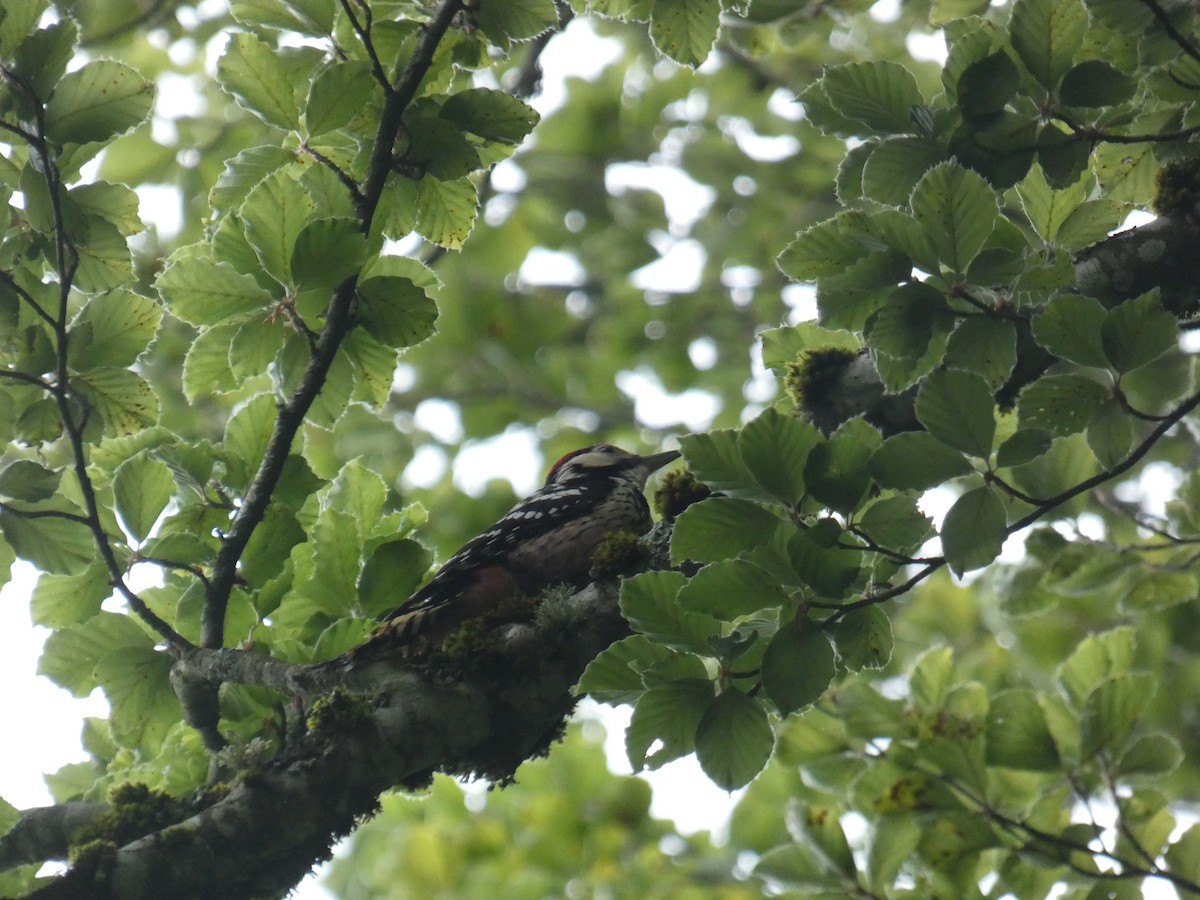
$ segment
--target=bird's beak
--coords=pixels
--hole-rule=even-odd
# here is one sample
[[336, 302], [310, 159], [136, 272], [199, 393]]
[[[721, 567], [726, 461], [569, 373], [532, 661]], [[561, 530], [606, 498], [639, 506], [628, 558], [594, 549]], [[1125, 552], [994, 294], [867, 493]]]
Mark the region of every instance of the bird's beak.
[[681, 454], [678, 450], [671, 450], [640, 457], [639, 466], [645, 469], [648, 474], [656, 471], [671, 462], [679, 458]]

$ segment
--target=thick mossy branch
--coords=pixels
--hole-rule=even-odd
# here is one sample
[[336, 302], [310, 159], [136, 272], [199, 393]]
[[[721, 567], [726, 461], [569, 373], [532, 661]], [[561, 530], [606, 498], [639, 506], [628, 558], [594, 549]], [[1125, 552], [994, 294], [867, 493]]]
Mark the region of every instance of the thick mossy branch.
[[[246, 897], [280, 895], [297, 882], [314, 863], [327, 857], [330, 845], [375, 811], [379, 794], [395, 786], [420, 787], [437, 771], [507, 782], [524, 760], [545, 754], [559, 735], [577, 699], [571, 690], [590, 659], [628, 631], [617, 607], [618, 585], [604, 582], [565, 597], [552, 596], [553, 611], [492, 632], [487, 665], [453, 680], [433, 667], [408, 667], [377, 660], [358, 670], [333, 664], [297, 667], [232, 650], [197, 650], [182, 657], [179, 667], [195, 680], [254, 680], [277, 688], [316, 691], [335, 683], [362, 696], [332, 695], [315, 706], [309, 731], [278, 756], [249, 772], [224, 796], [199, 813], [107, 852], [104, 865], [73, 869], [35, 896], [71, 898]], [[286, 815], [288, 827], [279, 828], [281, 815]], [[106, 885], [94, 881], [102, 870]]]

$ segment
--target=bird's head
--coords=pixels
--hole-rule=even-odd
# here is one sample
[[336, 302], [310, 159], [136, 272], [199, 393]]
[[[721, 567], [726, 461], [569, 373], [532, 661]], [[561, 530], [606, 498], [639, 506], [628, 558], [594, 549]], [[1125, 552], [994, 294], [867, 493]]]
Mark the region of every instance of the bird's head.
[[599, 475], [619, 475], [632, 479], [642, 487], [651, 473], [679, 457], [680, 453], [676, 450], [641, 456], [607, 444], [599, 444], [577, 450], [563, 456], [551, 469], [546, 480], [546, 485]]

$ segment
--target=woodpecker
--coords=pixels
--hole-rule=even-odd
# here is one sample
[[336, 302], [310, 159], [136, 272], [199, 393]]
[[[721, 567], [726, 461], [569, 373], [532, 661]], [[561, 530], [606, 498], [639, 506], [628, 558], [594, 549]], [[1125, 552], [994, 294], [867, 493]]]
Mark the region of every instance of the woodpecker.
[[563, 583], [580, 587], [587, 582], [593, 552], [604, 536], [621, 530], [643, 535], [651, 526], [651, 514], [643, 491], [649, 475], [680, 456], [676, 450], [641, 456], [607, 444], [598, 444], [567, 453], [551, 468], [544, 485], [505, 514], [498, 522], [463, 546], [437, 572], [430, 581], [388, 615], [365, 646], [403, 647], [417, 641], [432, 643], [446, 637], [459, 623], [479, 615], [518, 592], [532, 597], [548, 587]]

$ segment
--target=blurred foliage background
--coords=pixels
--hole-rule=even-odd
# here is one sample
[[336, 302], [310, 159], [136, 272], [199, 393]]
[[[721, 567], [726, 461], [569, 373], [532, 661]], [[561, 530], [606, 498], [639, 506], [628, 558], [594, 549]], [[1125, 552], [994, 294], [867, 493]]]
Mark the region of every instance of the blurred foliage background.
[[[526, 41], [478, 77], [482, 85], [510, 88], [531, 80], [530, 60], [538, 55], [545, 72], [531, 100], [544, 119], [518, 153], [489, 174], [479, 221], [463, 252], [444, 252], [413, 239], [400, 249], [429, 261], [440, 279], [438, 332], [404, 354], [383, 414], [354, 406], [327, 431], [306, 425], [305, 441], [338, 464], [359, 457], [389, 482], [395, 504], [419, 501], [432, 515], [418, 536], [443, 559], [536, 484], [549, 463], [570, 449], [602, 439], [633, 448], [657, 444], [672, 435], [743, 424], [783, 395], [764, 365], [756, 334], [815, 316], [814, 291], [783, 276], [774, 259], [799, 231], [840, 211], [834, 178], [851, 143], [813, 128], [796, 98], [827, 66], [859, 60], [900, 60], [929, 97], [939, 92], [941, 38], [931, 23], [988, 6], [966, 0], [755, 0], [723, 30], [717, 52], [695, 72], [657, 57], [643, 24], [603, 16], [638, 4], [596, 0], [546, 45]], [[750, 871], [757, 856], [788, 840], [831, 853], [803, 816], [859, 769], [820, 768], [832, 731], [821, 718], [839, 710], [867, 716], [857, 682], [892, 700], [930, 646], [953, 650], [953, 684], [980, 683], [989, 691], [1053, 685], [1060, 665], [1086, 635], [1121, 625], [1136, 627], [1137, 666], [1160, 675], [1163, 686], [1144, 713], [1148, 729], [1172, 732], [1184, 752], [1177, 767], [1156, 770], [1152, 789], [1173, 797], [1180, 826], [1197, 818], [1200, 672], [1194, 626], [1197, 600], [1124, 604], [1110, 592], [1129, 559], [1120, 549], [1143, 538], [1130, 509], [1161, 511], [1180, 527], [1191, 523], [1196, 441], [1188, 433], [1162, 443], [1156, 468], [1135, 470], [1118, 489], [1071, 507], [1067, 526], [1037, 532], [1025, 549], [965, 585], [939, 575], [889, 607], [896, 647], [884, 671], [858, 675], [782, 732], [775, 760], [739, 800], [728, 828], [714, 837], [650, 817], [650, 789], [638, 778], [608, 774], [593, 723], [575, 728], [549, 758], [526, 764], [514, 789], [482, 794], [439, 779], [424, 797], [386, 797], [379, 817], [361, 828], [332, 863], [327, 884], [339, 897], [749, 897], [764, 893]], [[126, 60], [159, 86], [153, 119], [104, 151], [97, 176], [134, 186], [152, 227], [134, 241], [139, 288], [147, 295], [169, 252], [204, 235], [210, 196], [229, 160], [245, 147], [282, 142], [284, 133], [241, 111], [211, 76], [239, 4], [127, 0], [64, 0], [56, 5], [79, 21], [86, 55]], [[262, 386], [249, 383], [186, 403], [179, 368], [195, 332], [170, 319], [141, 364], [162, 393], [162, 425], [192, 440], [220, 440], [230, 410]], [[1133, 897], [1141, 885], [1113, 880], [1063, 889], [1064, 866], [1004, 883], [1019, 896]], [[912, 896], [953, 896], [963, 881], [912, 882]], [[923, 850], [941, 859], [970, 847], [968, 833]], [[865, 822], [850, 815], [846, 828], [860, 858]], [[417, 10], [424, 3], [375, 2], [380, 11]], [[838, 889], [795, 889], [795, 896], [843, 896]], [[1160, 805], [1138, 823], [1161, 830]], [[1160, 501], [1162, 485], [1176, 492], [1173, 508]]]

